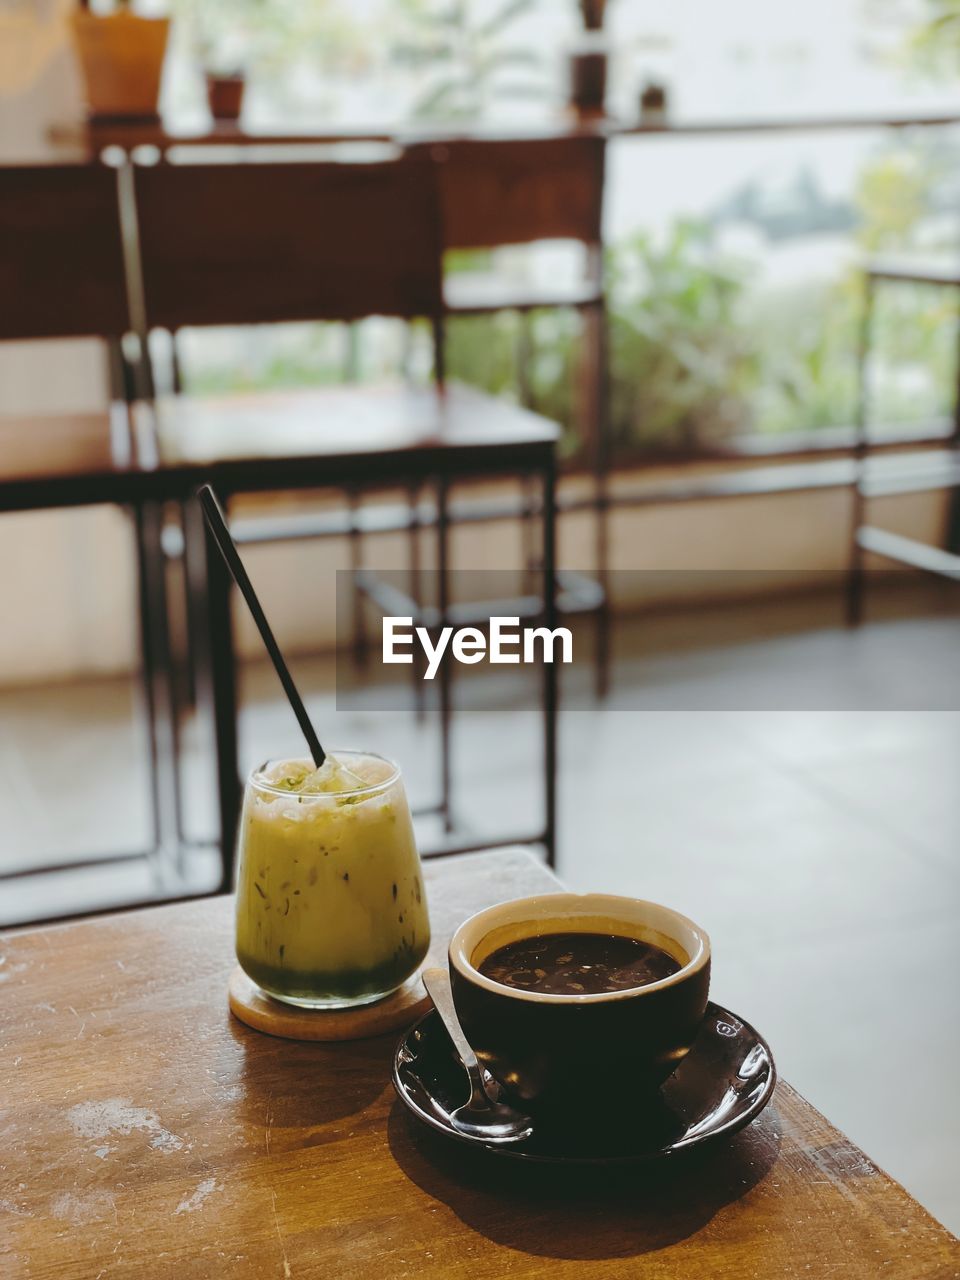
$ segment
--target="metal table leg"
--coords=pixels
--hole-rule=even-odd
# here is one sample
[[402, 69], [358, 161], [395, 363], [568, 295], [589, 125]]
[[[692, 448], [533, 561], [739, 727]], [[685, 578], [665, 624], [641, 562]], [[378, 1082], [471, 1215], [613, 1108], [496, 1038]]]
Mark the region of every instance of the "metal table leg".
[[140, 682], [146, 726], [149, 768], [152, 849], [157, 852], [162, 844], [161, 802], [158, 753], [157, 717], [155, 672], [157, 660], [154, 641], [155, 631], [154, 624], [155, 610], [151, 596], [151, 577], [147, 544], [145, 513], [142, 505], [132, 510], [137, 567], [138, 611], [140, 650]]
[[140, 606], [144, 670], [143, 675], [150, 741], [151, 797], [154, 808], [154, 829], [156, 851], [154, 867], [158, 883], [162, 885], [171, 874], [182, 875], [181, 804], [179, 781], [179, 729], [172, 680], [165, 573], [166, 568], [162, 545], [163, 507], [151, 501], [138, 506], [135, 514], [140, 588]]

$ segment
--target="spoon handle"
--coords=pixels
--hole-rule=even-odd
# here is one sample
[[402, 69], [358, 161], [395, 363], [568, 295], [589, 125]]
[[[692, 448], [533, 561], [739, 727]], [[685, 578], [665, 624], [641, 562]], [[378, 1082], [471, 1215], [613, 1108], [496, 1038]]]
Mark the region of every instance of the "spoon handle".
[[421, 976], [424, 985], [433, 1002], [436, 1009], [464, 1065], [471, 1073], [476, 1070], [482, 1081], [482, 1075], [477, 1057], [462, 1030], [454, 1006], [448, 973], [440, 967], [432, 967], [424, 970]]

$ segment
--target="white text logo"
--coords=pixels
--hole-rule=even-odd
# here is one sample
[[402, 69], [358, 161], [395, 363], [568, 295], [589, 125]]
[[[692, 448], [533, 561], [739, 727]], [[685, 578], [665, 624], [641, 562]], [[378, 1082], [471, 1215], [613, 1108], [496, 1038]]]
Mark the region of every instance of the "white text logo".
[[512, 664], [559, 661], [567, 665], [573, 661], [573, 644], [571, 631], [566, 628], [531, 627], [520, 629], [518, 617], [491, 617], [489, 621], [489, 636], [477, 627], [442, 627], [435, 644], [427, 628], [414, 626], [412, 617], [387, 617], [383, 618], [382, 656], [384, 664], [412, 664], [414, 643], [419, 642], [427, 661], [424, 679], [433, 680], [448, 648], [458, 662], [468, 665], [480, 663], [485, 659], [492, 664]]

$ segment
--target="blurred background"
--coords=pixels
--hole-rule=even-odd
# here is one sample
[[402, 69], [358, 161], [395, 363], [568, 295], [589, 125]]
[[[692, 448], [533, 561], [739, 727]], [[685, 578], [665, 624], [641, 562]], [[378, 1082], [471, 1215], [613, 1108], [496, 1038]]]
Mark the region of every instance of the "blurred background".
[[[665, 900], [706, 923], [714, 939], [716, 993], [770, 1037], [783, 1073], [952, 1229], [960, 1228], [960, 1111], [953, 1080], [959, 1047], [953, 975], [960, 964], [960, 822], [958, 342], [960, 295], [960, 4], [955, 0], [812, 0], [796, 9], [749, 0], [657, 6], [632, 0], [176, 0], [127, 6], [7, 0], [0, 7], [0, 388], [3, 610], [0, 646], [0, 924], [10, 925], [217, 890], [223, 879], [215, 720], [204, 711], [186, 569], [189, 523], [178, 500], [136, 508], [134, 489], [109, 504], [48, 487], [41, 423], [107, 420], [110, 403], [149, 408], [155, 467], [213, 449], [201, 407], [215, 406], [217, 447], [255, 449], [272, 427], [271, 395], [440, 381], [435, 327], [404, 315], [241, 315], [235, 323], [152, 323], [145, 196], [130, 187], [137, 173], [245, 167], [262, 199], [275, 163], [362, 169], [425, 154], [439, 170], [449, 234], [458, 147], [479, 141], [500, 197], [543, 166], [516, 241], [498, 239], [496, 198], [472, 211], [490, 233], [443, 241], [445, 377], [481, 394], [479, 420], [528, 411], [559, 430], [558, 589], [576, 627], [578, 667], [561, 677], [554, 856], [567, 884]], [[343, 692], [337, 666], [362, 693], [365, 679], [355, 622], [338, 638], [336, 571], [358, 566], [407, 574], [414, 554], [435, 569], [439, 502], [427, 473], [416, 486], [237, 493], [230, 509], [254, 581], [326, 740], [385, 752], [403, 763], [424, 850], [483, 845], [538, 831], [551, 786], [542, 764], [543, 706], [505, 691], [455, 697], [438, 735], [436, 698], [400, 711]], [[37, 214], [14, 211], [15, 174], [40, 166], [117, 174], [130, 324], [112, 345], [101, 329], [21, 328]], [[510, 475], [453, 483], [450, 552], [459, 597], [479, 588], [471, 573], [542, 569], [533, 482]], [[300, 750], [293, 724], [247, 617], [236, 610], [231, 644], [239, 679], [239, 766]], [[48, 194], [40, 221], [63, 257], [85, 253], [79, 226]], [[584, 143], [585, 168], [554, 170], [537, 143]], [[80, 477], [105, 465], [49, 452], [51, 474]], [[39, 264], [37, 279], [82, 301], [78, 285]], [[585, 213], [577, 236], [558, 213], [573, 192]], [[375, 637], [379, 600], [373, 588], [359, 608]], [[218, 265], [231, 272], [229, 215]], [[231, 427], [229, 406], [262, 406]], [[262, 259], [285, 252], [263, 232]], [[202, 413], [184, 427], [177, 404]]]

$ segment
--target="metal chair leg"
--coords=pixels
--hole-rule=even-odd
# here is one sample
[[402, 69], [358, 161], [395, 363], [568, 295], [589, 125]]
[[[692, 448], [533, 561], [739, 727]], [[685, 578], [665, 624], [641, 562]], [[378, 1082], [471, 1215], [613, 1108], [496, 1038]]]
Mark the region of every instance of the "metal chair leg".
[[[515, 368], [519, 401], [527, 409], [534, 409], [534, 393], [529, 374], [533, 353], [532, 314], [528, 310], [516, 312], [518, 328], [515, 349]], [[539, 562], [539, 549], [536, 541], [533, 517], [536, 489], [534, 477], [526, 476], [522, 478], [521, 537], [522, 553], [525, 575], [528, 581], [536, 574]]]
[[526, 408], [533, 409], [534, 394], [529, 374], [533, 353], [532, 316], [529, 311], [523, 310], [516, 313], [518, 325], [517, 339], [515, 346], [515, 370], [520, 403]]
[[[419, 511], [420, 491], [419, 483], [414, 483], [409, 486], [407, 497], [410, 519], [407, 535], [408, 555], [409, 595], [418, 610], [423, 605]], [[422, 651], [416, 649], [410, 670], [416, 722], [420, 724], [424, 723], [426, 715], [425, 687], [423, 678], [424, 664]]]
[[235, 864], [235, 848], [242, 792], [239, 770], [238, 749], [236, 667], [232, 627], [230, 578], [212, 536], [204, 528], [206, 595], [207, 649], [215, 737], [222, 872], [219, 892], [230, 892], [233, 887]]
[[178, 505], [181, 532], [183, 543], [181, 560], [183, 585], [184, 619], [184, 642], [183, 667], [176, 686], [181, 706], [196, 710], [199, 699], [197, 684], [200, 661], [197, 651], [202, 644], [202, 629], [198, 619], [198, 612], [201, 607], [201, 594], [203, 587], [191, 579], [190, 558], [197, 559], [197, 551], [188, 546], [190, 503], [182, 500]]
[[864, 473], [868, 450], [868, 423], [869, 407], [868, 364], [871, 344], [875, 295], [875, 281], [867, 275], [858, 352], [858, 399], [856, 423], [856, 439], [854, 453], [854, 474], [852, 492], [849, 556], [846, 597], [846, 615], [848, 626], [855, 627], [861, 623], [863, 615], [864, 576], [863, 553], [859, 543], [859, 532], [864, 522], [866, 499], [864, 491]]
[[172, 331], [171, 336], [171, 368], [172, 390], [174, 395], [181, 395], [184, 389], [183, 364], [181, 359], [179, 337], [177, 331]]
[[595, 563], [597, 577], [601, 590], [601, 601], [595, 616], [595, 691], [597, 699], [602, 701], [609, 693], [612, 642], [610, 612], [609, 568], [609, 520], [610, 512], [608, 487], [609, 453], [608, 387], [609, 373], [608, 329], [606, 305], [602, 302], [586, 313], [587, 345], [592, 352], [589, 359], [590, 379], [589, 415], [590, 438], [593, 468]]
[[[553, 868], [556, 864], [556, 828], [558, 675], [556, 663], [543, 661], [544, 737], [544, 803], [545, 807], [544, 842], [547, 864]], [[552, 458], [543, 474], [543, 609], [546, 629], [552, 630], [556, 625], [556, 536], [555, 465]]]
[[366, 666], [369, 656], [369, 643], [366, 625], [365, 602], [358, 584], [358, 578], [363, 566], [362, 532], [359, 526], [358, 517], [360, 506], [360, 494], [355, 490], [351, 490], [348, 495], [350, 519], [349, 541], [352, 593], [353, 658], [356, 666], [361, 669]]
[[[452, 665], [448, 660], [440, 663], [439, 676], [440, 726], [441, 734], [441, 811], [445, 833], [449, 834], [453, 829], [452, 774]], [[445, 625], [449, 606], [449, 534], [448, 485], [446, 479], [440, 479], [437, 489], [437, 544], [439, 629]]]
[[[960, 554], [960, 488], [955, 488], [949, 497], [944, 544], [945, 549], [954, 554]], [[960, 323], [958, 323], [958, 338], [954, 408], [954, 427], [952, 435], [952, 444], [955, 449], [960, 449]]]
[[521, 479], [522, 496], [521, 515], [521, 553], [523, 569], [523, 590], [536, 590], [535, 579], [540, 567], [540, 551], [533, 519], [537, 500], [536, 487], [533, 477], [525, 476]]

